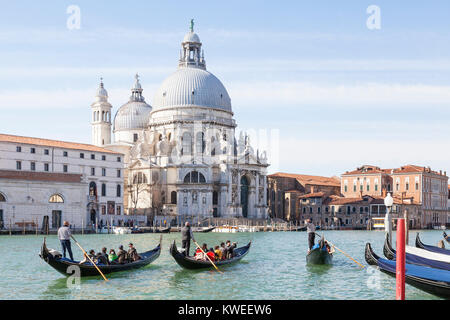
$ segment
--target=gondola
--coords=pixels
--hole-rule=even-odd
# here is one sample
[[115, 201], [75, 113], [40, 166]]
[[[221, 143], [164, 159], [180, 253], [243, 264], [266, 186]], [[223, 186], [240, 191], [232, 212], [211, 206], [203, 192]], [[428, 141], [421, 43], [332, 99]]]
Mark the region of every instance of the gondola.
[[331, 264], [333, 255], [332, 253], [328, 251], [327, 247], [325, 244], [325, 240], [321, 239], [318, 244], [315, 248], [313, 247], [309, 252], [306, 257], [306, 260], [307, 264]]
[[419, 235], [419, 233], [417, 233], [416, 238], [416, 247], [424, 249], [428, 251], [439, 253], [443, 254], [450, 255], [450, 250], [448, 250], [444, 248], [440, 248], [436, 246], [426, 245], [421, 242]]
[[[431, 259], [425, 258], [425, 257], [405, 252], [405, 259], [406, 263], [424, 266], [445, 270], [450, 270], [450, 263], [442, 261]], [[396, 260], [396, 251], [392, 247], [389, 241], [389, 235], [386, 235], [383, 251], [384, 255], [390, 260]], [[421, 248], [416, 250], [422, 250]]]
[[216, 228], [214, 227], [210, 227], [208, 228], [200, 228], [193, 230], [193, 232], [197, 232], [206, 233], [210, 232]]
[[443, 231], [443, 236], [445, 240], [449, 243], [450, 243], [450, 240], [447, 235], [445, 231]]
[[[196, 260], [192, 257], [187, 257], [182, 253], [178, 251], [175, 241], [170, 245], [170, 253], [177, 263], [182, 267], [188, 269], [195, 269], [214, 268], [210, 261]], [[245, 246], [234, 249], [235, 257], [225, 260], [218, 261], [214, 262], [217, 267], [232, 264], [237, 262], [241, 260], [249, 251], [251, 245], [251, 241]]]
[[[79, 267], [81, 277], [90, 276], [98, 276], [99, 274], [98, 270], [91, 264], [79, 264], [79, 261], [75, 261], [61, 257], [60, 253], [55, 254], [56, 251], [47, 248], [45, 237], [44, 239], [39, 256], [52, 267], [63, 275], [69, 276], [75, 272], [73, 266]], [[141, 253], [139, 253], [142, 259], [137, 261], [124, 264], [118, 264], [108, 265], [98, 264], [97, 267], [105, 274], [122, 271], [141, 268], [148, 265], [159, 257], [161, 250], [161, 242], [162, 238], [161, 236], [159, 245], [152, 250]]]
[[[446, 299], [450, 299], [450, 271], [415, 265], [407, 263], [405, 265], [405, 282], [424, 291]], [[365, 249], [365, 256], [366, 262], [370, 265], [376, 265], [383, 272], [395, 277], [396, 275], [396, 262], [384, 259], [381, 258], [374, 253], [369, 242], [367, 243]]]

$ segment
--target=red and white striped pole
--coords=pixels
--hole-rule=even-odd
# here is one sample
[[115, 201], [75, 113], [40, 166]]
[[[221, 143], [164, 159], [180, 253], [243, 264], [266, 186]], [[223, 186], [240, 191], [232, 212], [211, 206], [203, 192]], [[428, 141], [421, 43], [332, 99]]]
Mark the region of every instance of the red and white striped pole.
[[405, 300], [405, 219], [399, 218], [397, 221], [397, 234], [396, 239], [397, 243], [396, 248], [396, 300]]

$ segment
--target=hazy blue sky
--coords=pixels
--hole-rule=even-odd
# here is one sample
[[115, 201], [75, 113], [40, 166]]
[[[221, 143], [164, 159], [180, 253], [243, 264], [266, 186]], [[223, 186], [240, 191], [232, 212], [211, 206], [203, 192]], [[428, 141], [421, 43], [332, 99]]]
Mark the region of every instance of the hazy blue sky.
[[[449, 133], [450, 129], [450, 1], [440, 1], [270, 1], [57, 1], [2, 1], [0, 15], [0, 132], [90, 143], [90, 106], [101, 75], [115, 110], [128, 100], [134, 74], [139, 72], [147, 102], [152, 104], [155, 91], [161, 82], [176, 69], [181, 40], [188, 29], [190, 19], [195, 18], [195, 30], [202, 40], [208, 69], [218, 77], [229, 91], [239, 128], [278, 130], [280, 140], [278, 145], [270, 145], [273, 165], [269, 172], [280, 171], [334, 176], [363, 164], [395, 167], [405, 164], [430, 165], [433, 169], [450, 171]], [[369, 30], [366, 25], [368, 5], [378, 5], [381, 10], [381, 30]], [[66, 25], [68, 5], [78, 5], [81, 11], [81, 30], [69, 30]]]

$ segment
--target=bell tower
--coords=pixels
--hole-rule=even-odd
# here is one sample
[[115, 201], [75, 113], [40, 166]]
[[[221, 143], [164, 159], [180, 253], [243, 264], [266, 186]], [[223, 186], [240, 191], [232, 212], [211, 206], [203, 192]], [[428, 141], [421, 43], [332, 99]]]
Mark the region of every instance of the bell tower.
[[101, 81], [95, 97], [95, 101], [91, 104], [92, 110], [92, 120], [91, 124], [92, 128], [92, 144], [101, 147], [111, 144], [111, 113], [112, 105], [108, 101], [108, 94], [104, 87], [103, 80], [101, 77]]

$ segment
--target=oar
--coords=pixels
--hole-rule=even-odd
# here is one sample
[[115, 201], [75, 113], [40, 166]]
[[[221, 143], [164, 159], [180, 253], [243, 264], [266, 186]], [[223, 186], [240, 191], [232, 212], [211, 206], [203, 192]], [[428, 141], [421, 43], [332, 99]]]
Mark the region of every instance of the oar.
[[211, 259], [209, 257], [198, 244], [197, 242], [193, 240], [193, 241], [196, 245], [198, 247], [211, 263], [219, 273], [224, 273], [222, 272], [221, 272]]
[[328, 240], [325, 240], [329, 243], [335, 248], [342, 253], [347, 257], [353, 261], [361, 267], [364, 268], [365, 266], [358, 262], [349, 255], [342, 250], [340, 249]]
[[109, 281], [108, 280], [105, 276], [93, 261], [86, 252], [77, 241], [73, 236], [72, 234], [71, 237], [77, 245], [82, 251], [87, 258], [88, 256], [88, 258], [104, 279], [105, 281]]

